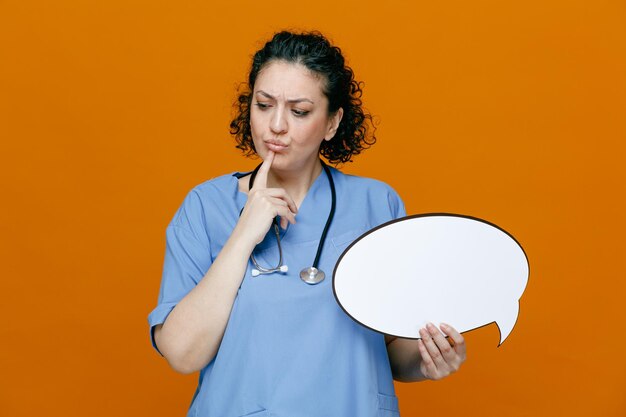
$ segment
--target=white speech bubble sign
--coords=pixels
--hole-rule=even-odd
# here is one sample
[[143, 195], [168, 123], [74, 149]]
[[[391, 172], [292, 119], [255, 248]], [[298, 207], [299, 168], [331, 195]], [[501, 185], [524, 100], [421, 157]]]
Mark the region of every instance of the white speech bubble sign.
[[391, 221], [368, 231], [353, 242], [341, 255], [333, 273], [333, 289], [338, 303], [354, 320], [376, 331], [398, 337], [419, 339], [419, 330], [429, 322], [450, 324], [461, 333], [495, 322], [500, 330], [500, 344], [507, 338], [516, 323], [519, 311], [519, 300], [528, 282], [529, 264], [523, 248], [510, 234], [492, 223], [474, 217], [445, 213], [433, 213], [409, 216]]

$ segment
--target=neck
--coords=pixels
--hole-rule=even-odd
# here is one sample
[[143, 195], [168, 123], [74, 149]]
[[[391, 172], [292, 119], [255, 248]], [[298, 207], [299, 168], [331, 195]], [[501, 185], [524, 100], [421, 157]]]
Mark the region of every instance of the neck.
[[311, 163], [296, 171], [279, 171], [271, 168], [268, 177], [268, 185], [271, 187], [282, 188], [286, 190], [299, 208], [312, 184], [320, 174], [323, 168], [320, 160], [316, 159]]

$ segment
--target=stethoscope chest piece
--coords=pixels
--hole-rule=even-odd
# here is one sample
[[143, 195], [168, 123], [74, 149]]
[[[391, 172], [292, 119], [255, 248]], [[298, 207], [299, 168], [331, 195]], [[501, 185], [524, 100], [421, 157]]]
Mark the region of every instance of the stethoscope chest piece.
[[300, 273], [300, 277], [305, 283], [313, 285], [313, 284], [317, 284], [324, 280], [326, 274], [321, 270], [316, 269], [318, 268], [313, 267], [309, 267], [304, 269]]

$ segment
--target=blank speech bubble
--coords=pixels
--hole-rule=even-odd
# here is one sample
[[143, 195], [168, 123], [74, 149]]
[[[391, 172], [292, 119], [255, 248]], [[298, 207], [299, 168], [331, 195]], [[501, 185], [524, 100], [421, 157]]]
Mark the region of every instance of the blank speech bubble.
[[341, 255], [333, 273], [333, 289], [338, 303], [354, 320], [377, 331], [398, 337], [419, 339], [419, 330], [429, 323], [448, 323], [462, 333], [495, 322], [500, 330], [500, 344], [507, 338], [516, 323], [519, 311], [519, 300], [528, 282], [529, 264], [525, 252], [513, 236], [497, 226], [481, 219], [454, 214], [439, 213], [410, 216], [388, 222], [365, 233], [352, 243]]

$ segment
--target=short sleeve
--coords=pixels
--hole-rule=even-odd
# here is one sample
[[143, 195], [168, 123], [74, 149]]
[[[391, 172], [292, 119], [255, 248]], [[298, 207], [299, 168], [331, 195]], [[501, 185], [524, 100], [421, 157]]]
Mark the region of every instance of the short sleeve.
[[190, 194], [176, 214], [166, 231], [166, 247], [160, 291], [156, 308], [148, 315], [151, 341], [154, 348], [159, 352], [154, 339], [154, 326], [164, 323], [167, 317], [180, 300], [197, 285], [211, 265], [212, 261], [208, 236], [205, 230], [192, 230], [192, 227], [204, 229], [202, 218], [202, 207], [197, 197]]
[[397, 219], [406, 216], [406, 212], [404, 204], [402, 200], [396, 192], [391, 188], [389, 188], [388, 196], [388, 200], [389, 206], [393, 219]]

